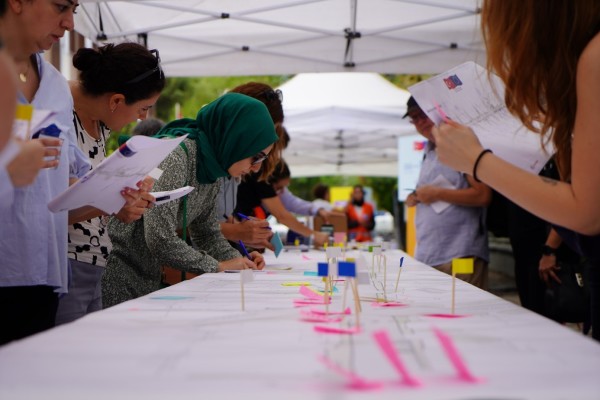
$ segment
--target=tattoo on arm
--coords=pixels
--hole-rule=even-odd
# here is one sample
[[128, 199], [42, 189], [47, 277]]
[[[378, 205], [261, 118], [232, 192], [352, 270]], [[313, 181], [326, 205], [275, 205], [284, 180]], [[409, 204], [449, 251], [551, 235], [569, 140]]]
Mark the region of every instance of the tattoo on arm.
[[544, 177], [540, 177], [542, 180], [544, 182], [552, 185], [555, 186], [558, 184], [558, 181], [550, 178]]

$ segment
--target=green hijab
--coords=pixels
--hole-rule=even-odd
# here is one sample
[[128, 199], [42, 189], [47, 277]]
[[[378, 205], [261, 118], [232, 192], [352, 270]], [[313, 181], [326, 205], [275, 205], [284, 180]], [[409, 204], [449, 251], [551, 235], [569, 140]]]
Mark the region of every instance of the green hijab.
[[228, 93], [200, 109], [195, 120], [191, 119], [181, 119], [168, 123], [158, 132], [157, 137], [173, 137], [188, 134], [188, 138], [195, 140], [197, 145], [197, 180], [202, 184], [213, 183], [220, 177], [228, 176], [228, 170], [234, 163], [255, 155], [278, 140], [272, 120], [265, 105], [260, 101], [248, 96], [236, 93]]

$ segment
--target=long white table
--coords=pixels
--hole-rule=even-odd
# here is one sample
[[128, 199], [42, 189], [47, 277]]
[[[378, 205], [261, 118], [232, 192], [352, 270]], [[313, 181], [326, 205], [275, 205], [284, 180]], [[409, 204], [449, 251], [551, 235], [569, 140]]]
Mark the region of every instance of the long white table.
[[[574, 331], [460, 281], [456, 285], [456, 310], [463, 318], [435, 318], [427, 314], [450, 313], [451, 278], [409, 258], [405, 260], [398, 293], [392, 293], [401, 251], [386, 251], [388, 275], [388, 297], [407, 304], [403, 307], [373, 307], [368, 300], [378, 292], [372, 284], [358, 286], [362, 300], [361, 332], [354, 335], [333, 335], [314, 332], [314, 323], [301, 321], [301, 308], [294, 307], [292, 300], [302, 298], [297, 287], [283, 284], [305, 281], [318, 288], [322, 283], [318, 277], [303, 275], [304, 271], [316, 271], [316, 262], [325, 260], [325, 252], [306, 252], [283, 252], [279, 259], [268, 256], [268, 271], [255, 273], [255, 281], [245, 285], [245, 311], [241, 311], [239, 274], [207, 274], [149, 295], [88, 316], [75, 322], [0, 348], [0, 399], [197, 399], [201, 398], [266, 399], [436, 399], [600, 399], [600, 345]], [[375, 343], [372, 333], [382, 329], [387, 331], [409, 370], [423, 385], [415, 388], [399, 384], [398, 375]], [[432, 331], [433, 326], [449, 334], [472, 372], [483, 380], [477, 384], [458, 381], [453, 367]], [[318, 360], [321, 355], [366, 379], [384, 382], [384, 387], [361, 391], [347, 387], [347, 379], [332, 371]], [[334, 294], [331, 310], [341, 310], [342, 290]], [[350, 315], [342, 325], [354, 322]], [[358, 250], [347, 255], [358, 257]], [[371, 255], [364, 253], [370, 264]]]

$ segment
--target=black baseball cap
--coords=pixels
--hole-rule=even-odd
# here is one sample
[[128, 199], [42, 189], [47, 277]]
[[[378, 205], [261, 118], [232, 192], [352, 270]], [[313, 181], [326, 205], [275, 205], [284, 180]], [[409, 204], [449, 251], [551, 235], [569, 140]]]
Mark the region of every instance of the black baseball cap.
[[407, 110], [405, 114], [404, 114], [402, 118], [404, 119], [405, 118], [409, 115], [409, 112], [415, 109], [419, 109], [420, 111], [420, 107], [412, 95], [408, 100], [407, 103]]

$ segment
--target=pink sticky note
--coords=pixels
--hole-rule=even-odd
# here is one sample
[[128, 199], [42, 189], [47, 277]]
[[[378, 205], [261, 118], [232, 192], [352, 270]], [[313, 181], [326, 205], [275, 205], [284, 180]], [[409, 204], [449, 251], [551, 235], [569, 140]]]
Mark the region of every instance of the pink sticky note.
[[344, 232], [334, 232], [334, 236], [333, 234], [334, 239], [334, 243], [345, 243], [346, 241], [346, 233]]
[[391, 301], [393, 302], [373, 302], [370, 304], [374, 307], [400, 307], [407, 306], [407, 305], [403, 303], [397, 302]]
[[424, 315], [428, 317], [439, 318], [443, 318], [450, 319], [467, 317], [468, 315], [453, 314], [437, 313], [432, 313], [430, 314], [426, 314]]
[[388, 333], [384, 330], [373, 332], [373, 335], [378, 345], [382, 351], [401, 377], [401, 383], [405, 385], [416, 387], [422, 385], [419, 381], [411, 375], [389, 337]]
[[482, 381], [482, 380], [476, 377], [471, 373], [456, 347], [451, 337], [438, 328], [433, 328], [434, 333], [438, 339], [449, 359], [455, 368], [457, 373], [457, 378], [462, 381], [472, 383], [476, 383]]
[[313, 327], [316, 332], [322, 333], [335, 334], [355, 334], [360, 332], [360, 328], [356, 327], [350, 328], [344, 328], [325, 326], [320, 326], [318, 325]]
[[327, 313], [326, 312], [325, 310], [313, 309], [309, 310], [314, 314], [321, 315], [327, 315], [325, 314], [334, 315], [349, 315], [351, 314], [351, 310], [348, 306], [343, 312], [337, 312], [331, 311]]
[[310, 299], [313, 299], [318, 300], [323, 303], [325, 297], [316, 292], [305, 286], [301, 286], [299, 290], [300, 294]]
[[320, 356], [318, 360], [331, 370], [344, 377], [348, 380], [346, 386], [351, 389], [358, 390], [371, 390], [381, 388], [384, 384], [381, 382], [373, 381], [369, 381], [359, 376], [355, 373], [351, 371], [345, 369], [340, 366], [324, 356]]

